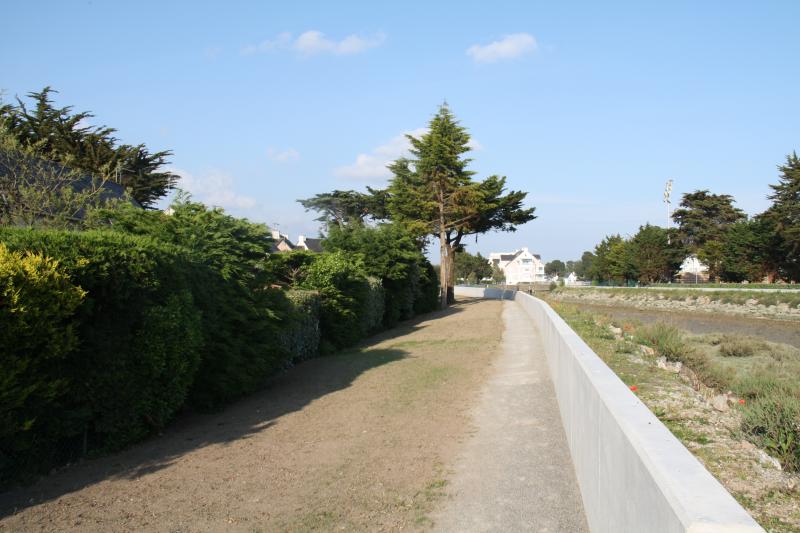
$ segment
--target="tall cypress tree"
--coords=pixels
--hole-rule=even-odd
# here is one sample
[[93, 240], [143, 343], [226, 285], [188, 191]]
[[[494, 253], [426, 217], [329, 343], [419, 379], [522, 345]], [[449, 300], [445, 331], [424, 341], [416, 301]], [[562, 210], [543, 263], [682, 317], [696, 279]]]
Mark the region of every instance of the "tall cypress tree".
[[394, 175], [389, 184], [386, 206], [390, 218], [403, 224], [422, 240], [432, 237], [439, 240], [440, 256], [440, 300], [443, 308], [453, 300], [454, 272], [454, 254], [460, 249], [463, 236], [487, 232], [491, 230], [514, 231], [516, 226], [534, 219], [534, 208], [523, 208], [522, 203], [528, 193], [516, 191], [505, 192], [505, 177], [491, 176], [480, 182], [473, 181], [474, 172], [467, 168], [471, 160], [464, 155], [470, 151], [468, 132], [456, 119], [447, 105], [443, 104], [430, 122], [428, 132], [417, 138], [408, 134], [412, 157], [398, 159], [389, 167]]
[[775, 241], [772, 249], [781, 275], [789, 280], [800, 281], [800, 159], [795, 152], [787, 156], [786, 164], [778, 166], [781, 175], [777, 184], [770, 186], [774, 192], [767, 197], [774, 203], [762, 216], [773, 228]]

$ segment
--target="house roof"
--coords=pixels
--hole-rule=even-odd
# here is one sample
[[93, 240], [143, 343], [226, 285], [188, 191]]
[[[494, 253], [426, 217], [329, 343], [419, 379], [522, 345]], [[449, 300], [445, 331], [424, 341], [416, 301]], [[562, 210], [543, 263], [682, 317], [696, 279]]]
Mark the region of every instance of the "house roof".
[[271, 252], [274, 253], [282, 251], [279, 247], [283, 243], [289, 250], [293, 250], [297, 247], [287, 238], [282, 236], [279, 240], [273, 240], [271, 246]]
[[306, 237], [303, 242], [305, 246], [308, 251], [317, 252], [322, 252], [323, 250], [321, 243], [323, 239], [315, 238], [310, 238]]
[[[141, 208], [142, 206], [138, 201], [128, 196], [123, 185], [107, 180], [102, 180], [92, 175], [75, 172], [68, 167], [55, 162], [37, 158], [30, 158], [30, 163], [34, 171], [38, 171], [39, 175], [25, 177], [29, 184], [35, 180], [43, 183], [50, 179], [48, 175], [61, 176], [62, 182], [60, 186], [69, 186], [77, 193], [94, 189], [98, 191], [98, 199], [105, 201], [119, 199], [125, 199], [135, 206]], [[18, 158], [11, 156], [8, 152], [0, 150], [0, 175], [9, 175], [20, 169], [23, 162]], [[86, 212], [82, 209], [74, 214], [75, 219], [83, 219]]]

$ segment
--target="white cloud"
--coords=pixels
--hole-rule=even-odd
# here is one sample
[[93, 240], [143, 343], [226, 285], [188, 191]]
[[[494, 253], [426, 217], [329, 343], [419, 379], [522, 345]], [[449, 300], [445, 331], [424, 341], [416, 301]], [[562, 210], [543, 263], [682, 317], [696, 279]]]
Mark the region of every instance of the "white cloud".
[[206, 204], [225, 208], [250, 209], [256, 206], [256, 200], [249, 196], [237, 194], [234, 190], [234, 178], [228, 174], [215, 170], [200, 176], [194, 175], [179, 168], [169, 168], [170, 171], [180, 176], [178, 187], [192, 194], [195, 199]]
[[503, 60], [516, 58], [525, 54], [535, 52], [538, 47], [537, 43], [534, 37], [527, 33], [517, 33], [505, 36], [500, 40], [484, 45], [474, 45], [469, 47], [466, 52], [473, 60], [479, 63], [491, 63]]
[[368, 181], [391, 177], [391, 173], [386, 166], [402, 156], [407, 156], [410, 144], [405, 134], [417, 137], [427, 132], [427, 128], [419, 128], [396, 136], [375, 148], [368, 154], [364, 153], [358, 154], [354, 163], [334, 169], [334, 174], [339, 177], [349, 178]]
[[338, 41], [327, 37], [322, 32], [315, 30], [309, 30], [294, 38], [292, 34], [288, 32], [281, 33], [276, 38], [263, 41], [258, 44], [245, 46], [241, 50], [242, 55], [249, 55], [272, 52], [282, 50], [292, 50], [302, 55], [307, 56], [326, 53], [336, 55], [351, 55], [361, 53], [367, 50], [381, 45], [385, 40], [385, 34], [379, 33], [367, 37], [354, 34], [349, 35]]
[[300, 155], [298, 151], [292, 148], [289, 148], [285, 150], [279, 150], [273, 147], [269, 147], [267, 150], [267, 156], [270, 160], [278, 162], [285, 162], [299, 159]]
[[[401, 157], [408, 157], [410, 144], [406, 134], [418, 138], [428, 132], [428, 128], [418, 128], [396, 136], [375, 148], [369, 153], [358, 154], [354, 163], [336, 168], [333, 174], [339, 177], [365, 181], [375, 181], [391, 177], [391, 172], [386, 167], [395, 160]], [[479, 150], [483, 148], [477, 140], [471, 139], [467, 146], [474, 150]]]
[[286, 48], [290, 45], [292, 34], [288, 32], [279, 33], [274, 39], [269, 40], [265, 40], [258, 44], [252, 45], [248, 45], [242, 48], [241, 53], [244, 55], [252, 55], [258, 53], [266, 53]]

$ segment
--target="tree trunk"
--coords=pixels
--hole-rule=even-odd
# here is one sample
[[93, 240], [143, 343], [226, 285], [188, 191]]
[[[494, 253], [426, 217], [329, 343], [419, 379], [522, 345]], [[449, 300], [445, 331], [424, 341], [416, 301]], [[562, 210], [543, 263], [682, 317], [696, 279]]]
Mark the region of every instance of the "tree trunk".
[[454, 254], [453, 247], [448, 244], [447, 247], [448, 273], [447, 294], [447, 298], [448, 304], [455, 303], [454, 291], [455, 279], [455, 258]]
[[443, 310], [448, 306], [448, 298], [450, 259], [447, 248], [445, 231], [441, 230], [440, 233], [440, 305]]
[[448, 248], [447, 235], [445, 227], [444, 200], [443, 192], [440, 186], [439, 195], [439, 228], [440, 250], [440, 304], [442, 309], [448, 308], [448, 296], [451, 262], [451, 255]]

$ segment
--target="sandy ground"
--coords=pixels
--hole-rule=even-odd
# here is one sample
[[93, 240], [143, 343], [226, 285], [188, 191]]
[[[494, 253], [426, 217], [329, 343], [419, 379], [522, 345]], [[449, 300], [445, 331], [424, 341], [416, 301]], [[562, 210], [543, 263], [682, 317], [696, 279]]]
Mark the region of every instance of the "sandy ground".
[[503, 328], [501, 318], [502, 302], [472, 300], [374, 338], [359, 348], [339, 355], [309, 361], [281, 376], [267, 389], [216, 414], [184, 416], [159, 436], [115, 455], [73, 465], [40, 480], [37, 484], [0, 495], [0, 531], [168, 531], [177, 532], [218, 531], [413, 530], [431, 527], [430, 512], [446, 491], [449, 462], [470, 435], [470, 413], [498, 351]]

